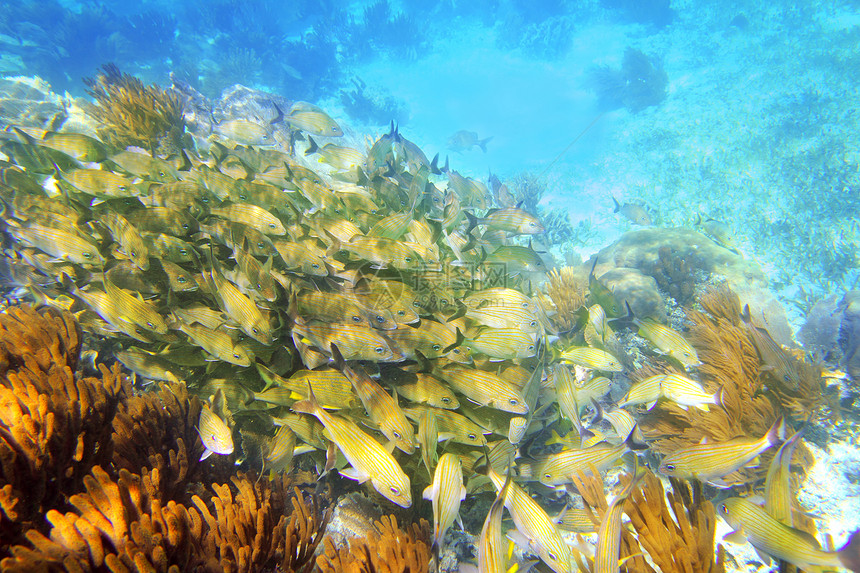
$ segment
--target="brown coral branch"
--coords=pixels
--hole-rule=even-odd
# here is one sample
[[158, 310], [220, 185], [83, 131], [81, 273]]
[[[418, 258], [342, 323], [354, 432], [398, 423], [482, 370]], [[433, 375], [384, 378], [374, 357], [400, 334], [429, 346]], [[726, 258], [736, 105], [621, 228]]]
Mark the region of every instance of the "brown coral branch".
[[429, 571], [430, 557], [430, 525], [424, 518], [418, 523], [413, 523], [406, 531], [399, 529], [395, 516], [383, 516], [380, 521], [375, 522], [375, 530], [371, 530], [365, 538], [351, 540], [348, 545], [337, 548], [331, 538], [327, 537], [324, 543], [325, 553], [317, 558], [317, 565], [323, 573], [424, 573]]

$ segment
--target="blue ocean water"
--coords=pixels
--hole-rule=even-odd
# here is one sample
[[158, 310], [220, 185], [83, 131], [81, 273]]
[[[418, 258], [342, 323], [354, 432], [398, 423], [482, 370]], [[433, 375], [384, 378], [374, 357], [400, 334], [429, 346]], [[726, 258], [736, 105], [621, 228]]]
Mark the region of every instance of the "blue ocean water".
[[[529, 176], [535, 181], [537, 215], [555, 221], [553, 240], [533, 239], [558, 263], [582, 261], [636, 226], [614, 210], [616, 203], [643, 206], [656, 226], [704, 228], [709, 220], [724, 230], [731, 246], [761, 267], [795, 331], [819, 303], [858, 287], [858, 220], [860, 213], [860, 50], [860, 4], [855, 0], [836, 2], [725, 2], [637, 0], [504, 0], [374, 1], [370, 2], [211, 0], [113, 2], [38, 0], [0, 0], [0, 75], [42, 77], [55, 92], [87, 98], [85, 80], [109, 62], [149, 83], [187, 85], [213, 100], [236, 84], [319, 105], [345, 128], [346, 136], [338, 141], [359, 148], [396, 124], [400, 132], [458, 172], [484, 180], [491, 171], [507, 182]], [[449, 140], [459, 132], [487, 144], [456, 147]]]
[[[574, 230], [575, 248], [585, 254], [629, 223], [612, 214], [613, 200], [637, 201], [650, 208], [661, 224], [691, 224], [699, 217], [725, 220], [743, 248], [775, 272], [775, 286], [802, 304], [809, 290], [821, 296], [849, 288], [856, 280], [857, 155], [855, 122], [858, 16], [857, 3], [723, 3], [613, 0], [524, 2], [519, 0], [454, 1], [294, 2], [287, 7], [276, 1], [75, 2], [15, 0], [3, 2], [1, 73], [43, 77], [57, 93], [85, 94], [83, 80], [109, 61], [149, 82], [170, 85], [170, 74], [212, 98], [236, 83], [321, 105], [357, 135], [385, 132], [391, 119], [430, 156], [439, 151], [456, 169], [482, 178], [489, 170], [505, 178], [524, 172], [539, 175], [545, 186], [541, 207], [562, 211]], [[491, 139], [484, 154], [478, 147], [456, 152], [447, 148], [448, 137], [463, 129]]]

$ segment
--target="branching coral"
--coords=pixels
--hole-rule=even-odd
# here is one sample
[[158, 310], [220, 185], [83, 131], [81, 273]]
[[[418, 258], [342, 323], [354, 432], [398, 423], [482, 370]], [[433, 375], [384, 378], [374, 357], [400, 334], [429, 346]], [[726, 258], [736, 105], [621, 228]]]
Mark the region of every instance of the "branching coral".
[[[69, 501], [75, 510], [65, 514], [52, 510], [46, 515], [53, 527], [48, 537], [32, 529], [26, 536], [33, 547], [15, 546], [11, 556], [0, 563], [4, 571], [64, 570], [82, 571], [106, 568], [111, 571], [151, 571], [250, 572], [275, 567], [287, 572], [306, 571], [312, 563], [313, 555], [327, 522], [328, 513], [322, 515], [315, 501], [309, 507], [297, 487], [290, 496], [287, 480], [255, 481], [253, 476], [238, 475], [232, 479], [236, 494], [229, 485], [213, 485], [214, 494], [207, 505], [198, 495], [194, 497], [194, 509], [172, 501], [163, 504], [156, 487], [150, 479], [120, 469], [118, 480], [114, 480], [97, 466], [85, 480], [86, 492], [72, 496]], [[287, 516], [287, 500], [294, 506], [291, 515]]]
[[174, 152], [180, 147], [180, 139], [184, 131], [183, 111], [177, 96], [154, 85], [145, 86], [137, 77], [119, 71], [115, 65], [105, 65], [101, 75], [84, 80], [89, 88], [88, 93], [97, 100], [98, 105], [93, 108], [92, 116], [103, 125], [99, 131], [100, 139], [120, 149], [132, 145], [154, 151]]
[[[692, 324], [688, 336], [690, 343], [697, 349], [702, 365], [698, 367], [699, 378], [709, 393], [719, 392], [723, 407], [711, 407], [706, 411], [695, 408], [684, 410], [670, 402], [663, 402], [640, 420], [640, 426], [647, 436], [654, 438], [652, 449], [659, 453], [666, 453], [698, 443], [706, 437], [713, 442], [723, 442], [737, 437], [760, 438], [779, 417], [804, 419], [828, 401], [820, 386], [820, 377], [815, 366], [798, 362], [798, 372], [802, 372], [800, 391], [809, 393], [801, 396], [796, 389], [787, 389], [774, 384], [766, 385], [762, 375], [763, 365], [747, 326], [742, 320], [737, 296], [725, 286], [711, 289], [702, 295], [700, 302], [708, 313], [688, 309], [687, 318]], [[773, 452], [769, 451], [762, 455], [762, 462], [758, 468], [746, 468], [726, 478], [729, 483], [747, 483], [762, 477]], [[804, 449], [800, 448], [801, 455], [809, 455]]]
[[587, 293], [587, 286], [576, 278], [572, 267], [564, 267], [560, 270], [553, 269], [549, 275], [549, 280], [546, 286], [547, 293], [552, 300], [556, 308], [556, 314], [550, 318], [557, 328], [562, 331], [572, 330], [579, 320], [577, 312], [585, 305]]
[[702, 497], [701, 484], [694, 482], [692, 486], [677, 480], [672, 480], [673, 491], [665, 494], [660, 480], [649, 471], [625, 505], [625, 510], [637, 535], [639, 543], [662, 573], [684, 573], [694, 571], [704, 573], [723, 573], [724, 569], [722, 545], [715, 553], [716, 516], [713, 504]]
[[70, 314], [49, 310], [40, 314], [28, 306], [10, 308], [0, 316], [0, 363], [5, 371], [0, 383], [0, 505], [3, 511], [0, 527], [5, 544], [15, 542], [22, 529], [41, 525], [46, 510], [63, 503], [68, 492], [79, 491], [83, 479], [94, 465], [110, 462], [110, 424], [120, 398], [124, 393], [119, 367], [109, 370], [101, 365], [102, 378], [75, 378], [72, 368], [77, 364], [80, 341], [79, 331]]
[[[622, 527], [620, 557], [627, 572], [668, 573], [722, 573], [724, 569], [722, 546], [715, 551], [716, 517], [713, 504], [703, 498], [700, 484], [688, 485], [677, 480], [672, 480], [673, 491], [665, 494], [661, 481], [648, 470], [624, 504], [623, 511], [630, 519], [633, 531]], [[594, 471], [589, 474], [581, 473], [574, 477], [574, 483], [596, 524], [602, 520], [607, 510], [603, 481], [598, 472]], [[580, 556], [577, 561], [581, 570], [593, 571], [592, 562]], [[633, 476], [623, 475], [620, 480], [623, 485], [627, 485]], [[646, 561], [644, 552], [651, 558]]]
[[413, 523], [406, 531], [400, 529], [394, 516], [383, 516], [375, 525], [376, 532], [371, 531], [366, 538], [353, 540], [338, 549], [330, 538], [326, 538], [324, 546], [325, 554], [317, 557], [317, 565], [323, 573], [421, 573], [429, 571], [430, 557], [430, 528], [428, 522], [422, 519], [420, 524]]
[[196, 428], [200, 415], [202, 404], [197, 396], [190, 396], [184, 384], [165, 385], [159, 391], [132, 397], [120, 405], [119, 410], [114, 420], [112, 441], [114, 450], [113, 461], [115, 467], [136, 472], [147, 471], [146, 468], [158, 470], [156, 485], [164, 499], [181, 500], [188, 482], [199, 479], [202, 465], [199, 460], [204, 449]]

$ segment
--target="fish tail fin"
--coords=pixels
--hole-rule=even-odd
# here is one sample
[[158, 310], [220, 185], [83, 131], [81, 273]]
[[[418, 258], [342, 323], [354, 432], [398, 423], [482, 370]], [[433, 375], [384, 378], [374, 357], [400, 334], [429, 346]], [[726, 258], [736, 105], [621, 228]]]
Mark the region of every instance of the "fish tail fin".
[[292, 409], [294, 412], [315, 415], [319, 412], [320, 408], [319, 402], [313, 392], [310, 382], [308, 380], [308, 399], [297, 401], [292, 405]]
[[647, 443], [639, 441], [638, 439], [641, 435], [641, 432], [637, 431], [638, 427], [638, 423], [630, 433], [627, 437], [624, 442], [628, 449], [632, 451], [637, 451], [646, 450], [648, 447]]
[[471, 213], [467, 211], [463, 211], [469, 222], [466, 232], [467, 235], [471, 234], [471, 232], [479, 223], [478, 219]]
[[780, 417], [771, 427], [768, 431], [767, 436], [767, 441], [772, 445], [779, 443], [785, 440], [785, 422], [783, 417]]
[[618, 213], [620, 210], [621, 206], [620, 204], [614, 196], [612, 198], [615, 205], [613, 212], [614, 213]]
[[317, 144], [309, 134], [308, 139], [309, 145], [308, 149], [304, 153], [305, 157], [306, 156], [319, 151], [319, 148]]
[[438, 164], [439, 158], [438, 152], [433, 158], [429, 167], [430, 172], [437, 175], [441, 174], [441, 170]]
[[485, 154], [487, 151], [486, 145], [493, 139], [493, 135], [482, 140], [478, 140], [478, 145], [482, 150]]
[[843, 547], [838, 553], [839, 559], [843, 566], [855, 573], [860, 572], [860, 530], [853, 533]]
[[280, 107], [273, 101], [271, 102], [274, 107], [277, 114], [275, 118], [270, 121], [270, 124], [273, 125], [277, 123], [282, 123], [284, 119], [284, 114]]

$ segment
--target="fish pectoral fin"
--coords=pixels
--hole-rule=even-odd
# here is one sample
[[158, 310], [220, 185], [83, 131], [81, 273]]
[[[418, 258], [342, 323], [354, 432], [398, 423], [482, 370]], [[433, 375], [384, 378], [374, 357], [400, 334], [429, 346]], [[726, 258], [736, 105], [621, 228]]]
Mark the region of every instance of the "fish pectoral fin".
[[655, 400], [648, 403], [647, 404], [647, 410], [650, 411], [656, 405], [657, 401], [658, 400]]
[[435, 491], [435, 490], [432, 483], [431, 485], [427, 486], [423, 491], [422, 497], [426, 500], [431, 501], [433, 498]]
[[202, 461], [206, 459], [212, 455], [213, 451], [207, 448], [206, 448], [201, 456], [199, 461]]
[[734, 544], [743, 544], [747, 543], [747, 539], [743, 531], [743, 528], [740, 528], [722, 537], [724, 541]]
[[370, 479], [370, 476], [365, 473], [360, 471], [353, 467], [351, 467], [340, 470], [340, 474], [344, 477], [358, 481], [360, 483], [364, 483]]
[[762, 562], [767, 565], [771, 565], [772, 561], [771, 556], [759, 549], [754, 546], [755, 551], [757, 555]]
[[732, 487], [732, 484], [728, 483], [722, 479], [718, 478], [707, 480], [707, 483], [716, 487], [720, 489], [726, 489]]

